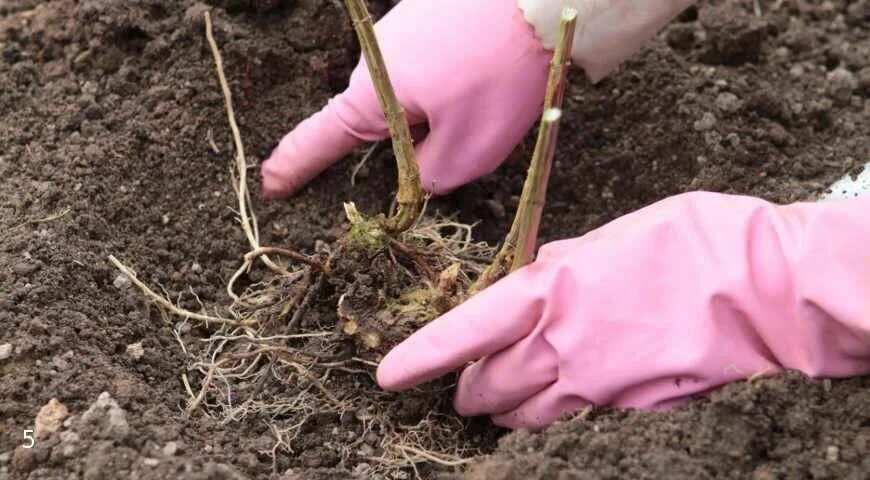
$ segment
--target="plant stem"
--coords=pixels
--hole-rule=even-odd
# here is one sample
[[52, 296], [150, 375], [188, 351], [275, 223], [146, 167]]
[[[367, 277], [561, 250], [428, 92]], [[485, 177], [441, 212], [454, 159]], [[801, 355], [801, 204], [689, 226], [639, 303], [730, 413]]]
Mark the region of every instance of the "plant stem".
[[491, 265], [482, 273], [468, 291], [472, 295], [487, 287], [507, 274], [531, 262], [535, 249], [539, 224], [546, 196], [546, 191], [555, 148], [570, 59], [570, 52], [577, 20], [577, 11], [570, 7], [565, 7], [562, 12], [559, 37], [550, 67], [543, 112], [534, 151], [521, 196], [519, 205], [510, 230]]
[[559, 36], [550, 65], [546, 94], [545, 93], [544, 111], [553, 108], [561, 109], [567, 82], [567, 75], [570, 64], [570, 56], [577, 20], [578, 13], [576, 9], [565, 6], [561, 15]]
[[398, 187], [396, 196], [397, 210], [394, 216], [387, 218], [382, 216], [380, 220], [381, 226], [387, 231], [394, 234], [404, 231], [414, 223], [422, 210], [424, 194], [407, 119], [390, 81], [387, 69], [375, 35], [373, 22], [363, 0], [344, 0], [351, 16], [370, 75], [387, 123], [391, 137], [398, 170]]
[[519, 226], [516, 238], [516, 248], [510, 270], [513, 271], [531, 262], [536, 247], [537, 237], [542, 211], [545, 204], [547, 186], [557, 139], [559, 122], [563, 112], [555, 107], [544, 112], [542, 119], [536, 146], [523, 191], [514, 224]]

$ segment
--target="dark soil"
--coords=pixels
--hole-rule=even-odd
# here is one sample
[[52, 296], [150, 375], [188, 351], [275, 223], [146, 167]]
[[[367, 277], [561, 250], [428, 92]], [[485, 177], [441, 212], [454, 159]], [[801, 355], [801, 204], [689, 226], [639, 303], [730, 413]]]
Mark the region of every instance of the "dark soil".
[[[231, 141], [211, 57], [203, 34], [202, 11], [211, 8], [251, 163], [264, 158], [284, 133], [341, 89], [358, 57], [354, 34], [339, 2], [315, 0], [140, 0], [5, 0], [0, 7], [0, 341], [13, 347], [10, 356], [0, 360], [0, 478], [368, 478], [383, 454], [385, 431], [368, 430], [359, 412], [310, 415], [289, 448], [276, 448], [268, 418], [253, 416], [229, 423], [200, 411], [186, 419], [182, 413], [188, 399], [180, 378], [189, 362], [159, 310], [145, 304], [137, 291], [124, 285], [106, 258], [113, 253], [186, 308], [199, 309], [191, 288], [206, 305], [226, 305], [225, 285], [248, 247], [234, 214], [235, 196], [230, 185]], [[542, 231], [543, 240], [575, 236], [667, 195], [698, 189], [758, 195], [780, 203], [814, 197], [837, 178], [870, 160], [870, 32], [870, 2], [864, 0], [760, 2], [761, 16], [754, 14], [752, 1], [711, 1], [685, 12], [643, 52], [595, 87], [574, 73]], [[341, 399], [355, 398], [399, 424], [415, 423], [432, 406], [443, 425], [453, 425], [464, 449], [494, 453], [461, 470], [419, 463], [420, 474], [493, 478], [863, 478], [870, 469], [870, 379], [812, 381], [796, 375], [732, 385], [711, 400], [700, 400], [668, 414], [598, 410], [535, 435], [518, 432], [503, 437], [483, 419], [459, 422], [449, 414], [449, 393], [378, 394], [369, 373], [338, 373], [327, 385]], [[382, 146], [350, 185], [349, 177], [356, 158], [343, 160], [288, 202], [256, 202], [263, 244], [313, 251], [318, 242], [333, 242], [347, 230], [341, 202], [353, 199], [367, 213], [387, 210], [395, 183], [391, 153]], [[476, 237], [495, 243], [502, 236], [518, 201], [524, 164], [518, 162], [435, 203], [433, 208], [479, 224]], [[52, 397], [65, 404], [72, 416], [65, 426], [25, 450], [24, 432]], [[324, 307], [310, 310], [308, 324], [336, 325], [335, 310]], [[390, 2], [370, 2], [374, 14], [386, 12]], [[407, 466], [392, 476], [413, 476]]]
[[515, 433], [501, 439], [497, 453], [470, 467], [464, 478], [495, 480], [521, 479], [678, 478], [723, 478], [746, 479], [813, 478], [862, 479], [870, 471], [870, 409], [867, 390], [870, 384], [867, 378], [836, 381], [809, 382], [801, 374], [791, 373], [772, 380], [730, 385], [710, 400], [700, 400], [667, 414], [655, 415], [636, 411], [592, 410], [572, 420], [555, 424], [543, 434]]

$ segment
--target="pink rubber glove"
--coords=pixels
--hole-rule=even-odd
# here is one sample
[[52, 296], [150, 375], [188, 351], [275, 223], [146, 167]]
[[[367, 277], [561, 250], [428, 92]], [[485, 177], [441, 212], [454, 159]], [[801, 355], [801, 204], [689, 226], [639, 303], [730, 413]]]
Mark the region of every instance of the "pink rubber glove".
[[735, 380], [794, 368], [812, 376], [837, 377], [870, 374], [870, 197], [821, 204], [809, 202], [780, 207], [755, 198], [700, 192], [671, 197], [615, 221], [580, 238], [550, 243], [541, 249], [539, 258], [418, 331], [388, 354], [378, 369], [378, 381], [384, 389], [401, 390], [442, 375], [473, 361], [461, 374], [455, 396], [455, 409], [462, 415], [490, 414], [497, 425], [540, 429], [564, 414], [591, 404], [654, 409], [666, 408]]
[[[428, 135], [416, 146], [424, 188], [433, 193], [444, 193], [495, 170], [507, 157], [541, 113], [551, 49], [556, 42], [560, 12], [566, 2], [580, 11], [571, 58], [597, 81], [640, 46], [691, 0], [474, 0], [403, 0], [377, 23], [375, 29], [395, 90], [411, 125], [428, 123]], [[262, 165], [262, 190], [265, 197], [279, 198], [289, 196], [322, 171], [363, 142], [388, 138], [388, 130], [365, 64], [362, 60], [351, 76], [348, 89], [331, 100], [326, 107], [294, 128]]]
[[[429, 122], [429, 134], [417, 147], [422, 181], [427, 190], [439, 193], [447, 191], [492, 171], [505, 159], [540, 114], [551, 52], [544, 50], [514, 0], [403, 0], [376, 24], [376, 33], [395, 89], [411, 125]], [[386, 139], [389, 133], [366, 66], [362, 60], [351, 76], [348, 89], [331, 100], [325, 108], [300, 124], [286, 136], [262, 167], [263, 191], [267, 197], [281, 197], [291, 194], [334, 162], [363, 142]]]

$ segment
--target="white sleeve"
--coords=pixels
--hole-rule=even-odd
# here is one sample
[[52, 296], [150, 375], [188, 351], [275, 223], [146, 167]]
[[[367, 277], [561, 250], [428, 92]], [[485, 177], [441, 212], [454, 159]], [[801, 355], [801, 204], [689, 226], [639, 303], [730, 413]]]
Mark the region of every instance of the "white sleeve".
[[573, 62], [583, 68], [593, 82], [600, 80], [626, 59], [638, 50], [668, 22], [693, 2], [689, 0], [518, 0], [518, 6], [524, 13], [526, 19], [534, 28], [538, 37], [546, 48], [553, 49], [557, 39], [561, 9], [566, 5], [574, 7], [579, 13], [572, 50]]
[[862, 196], [870, 196], [870, 161], [868, 161], [860, 174], [854, 177], [848, 173], [842, 178], [829, 187], [829, 188], [821, 197], [821, 201], [838, 200]]

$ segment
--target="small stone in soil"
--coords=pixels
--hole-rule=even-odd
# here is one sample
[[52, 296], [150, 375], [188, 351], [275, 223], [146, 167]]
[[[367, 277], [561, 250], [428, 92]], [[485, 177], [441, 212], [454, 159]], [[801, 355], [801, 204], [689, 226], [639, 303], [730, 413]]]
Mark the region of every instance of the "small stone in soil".
[[858, 88], [859, 81], [854, 74], [842, 66], [830, 72], [827, 76], [827, 91], [830, 96], [836, 100], [843, 102], [847, 102], [851, 97], [853, 91]]
[[10, 357], [11, 357], [13, 351], [13, 347], [10, 343], [6, 343], [4, 344], [0, 344], [0, 361], [5, 360]]
[[831, 445], [827, 447], [826, 452], [826, 459], [831, 462], [835, 462], [839, 460], [839, 447]]
[[792, 76], [796, 78], [800, 78], [804, 76], [805, 74], [805, 70], [803, 66], [799, 65], [795, 65], [791, 67], [789, 71]]
[[166, 443], [166, 445], [162, 448], [162, 452], [164, 456], [171, 457], [177, 454], [180, 450], [179, 443], [175, 441], [171, 441]]
[[72, 351], [68, 351], [61, 355], [57, 355], [52, 358], [51, 364], [59, 371], [64, 371], [69, 370], [72, 366], [71, 360], [74, 355]]
[[732, 113], [737, 111], [740, 107], [740, 103], [739, 99], [735, 94], [728, 92], [721, 92], [715, 100], [715, 104], [718, 109], [722, 111]]
[[731, 133], [730, 133], [725, 137], [726, 141], [730, 144], [732, 148], [736, 148], [739, 146], [740, 142], [740, 138], [738, 134], [733, 132]]
[[711, 112], [705, 112], [701, 119], [697, 120], [693, 125], [694, 130], [701, 132], [703, 131], [707, 131], [713, 128], [717, 124], [716, 118]]
[[121, 441], [128, 436], [130, 428], [126, 420], [126, 413], [111, 396], [108, 392], [103, 392], [99, 396], [95, 403], [91, 405], [87, 411], [82, 416], [80, 421], [84, 424], [89, 424], [94, 426], [94, 434], [101, 438], [109, 438], [117, 441]]
[[494, 199], [484, 200], [484, 204], [486, 205], [489, 212], [491, 214], [498, 219], [503, 219], [506, 215], [506, 211], [504, 205], [500, 202]]
[[113, 281], [113, 286], [116, 288], [121, 290], [126, 289], [130, 286], [132, 282], [130, 280], [125, 274], [119, 273]]
[[29, 262], [20, 262], [12, 266], [12, 271], [16, 274], [22, 276], [26, 276], [32, 273], [39, 268], [38, 264]]
[[[64, 457], [70, 458], [76, 454], [78, 450], [80, 437], [75, 431], [63, 431], [59, 433], [61, 452]], [[67, 426], [66, 421], [63, 425]]]
[[209, 6], [201, 2], [197, 2], [186, 10], [183, 17], [185, 22], [192, 27], [199, 28], [204, 25], [204, 13], [209, 10]]
[[38, 438], [46, 438], [52, 433], [56, 432], [61, 426], [63, 421], [69, 414], [67, 407], [56, 399], [53, 398], [45, 405], [40, 409], [35, 419], [35, 436]]
[[138, 360], [142, 358], [144, 354], [144, 350], [141, 342], [142, 341], [127, 345], [126, 350], [127, 355], [128, 355], [135, 360]]

